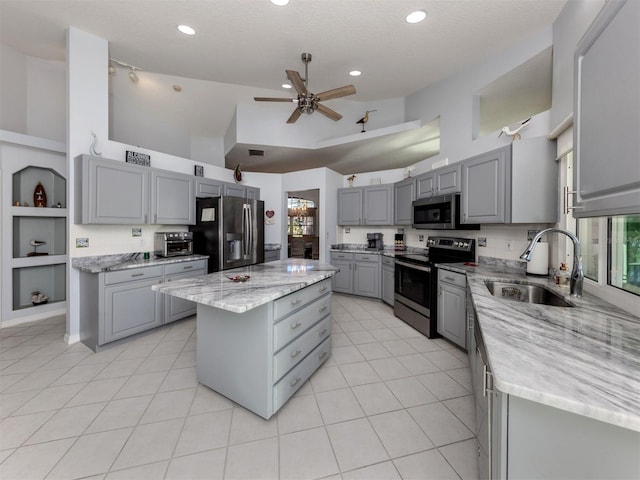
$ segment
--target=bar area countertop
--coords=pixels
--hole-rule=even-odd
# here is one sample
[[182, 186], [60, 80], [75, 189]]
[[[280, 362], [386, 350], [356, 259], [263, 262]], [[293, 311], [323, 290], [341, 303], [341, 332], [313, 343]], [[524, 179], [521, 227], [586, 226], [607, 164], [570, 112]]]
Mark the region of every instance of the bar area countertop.
[[146, 259], [141, 251], [136, 253], [116, 254], [72, 258], [72, 267], [81, 271], [89, 273], [97, 273], [160, 265], [162, 265], [208, 259], [208, 255], [202, 255], [196, 254], [184, 256], [164, 257], [159, 257], [151, 254], [150, 258]]
[[[192, 278], [175, 281], [169, 284], [159, 284], [152, 287], [156, 291], [235, 313], [243, 313], [333, 276], [339, 270], [331, 265], [308, 259], [290, 259], [282, 260], [208, 274], [204, 277]], [[244, 277], [249, 277], [244, 281], [235, 281]]]

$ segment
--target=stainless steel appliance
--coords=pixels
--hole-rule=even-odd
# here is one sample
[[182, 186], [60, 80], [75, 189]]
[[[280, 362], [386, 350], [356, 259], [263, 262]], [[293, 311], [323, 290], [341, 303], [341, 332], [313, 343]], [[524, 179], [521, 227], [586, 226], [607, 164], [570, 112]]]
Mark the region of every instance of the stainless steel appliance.
[[221, 196], [223, 197], [196, 198], [196, 225], [190, 227], [193, 237], [194, 253], [209, 255], [208, 268], [208, 273], [264, 262], [264, 202], [257, 200], [248, 200], [238, 197]]
[[428, 255], [414, 254], [395, 255], [394, 310], [394, 315], [430, 338], [438, 337], [437, 328], [437, 273], [434, 263], [451, 263], [475, 261], [475, 243], [473, 239], [446, 237], [429, 237], [427, 242], [428, 250]]
[[419, 199], [412, 202], [412, 227], [418, 229], [443, 230], [478, 230], [481, 225], [473, 224], [461, 224], [460, 219], [461, 212], [460, 205], [460, 194], [449, 194]]
[[193, 254], [193, 236], [192, 232], [156, 232], [154, 236], [154, 252], [156, 256], [167, 257], [190, 255]]
[[383, 233], [367, 233], [367, 240], [368, 244], [367, 249], [372, 250], [384, 250], [383, 242], [382, 237], [383, 239]]

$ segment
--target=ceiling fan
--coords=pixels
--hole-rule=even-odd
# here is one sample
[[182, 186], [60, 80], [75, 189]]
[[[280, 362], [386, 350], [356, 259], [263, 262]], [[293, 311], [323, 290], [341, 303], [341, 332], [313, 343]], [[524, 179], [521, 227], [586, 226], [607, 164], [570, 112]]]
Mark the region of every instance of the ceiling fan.
[[356, 89], [353, 85], [349, 85], [333, 89], [317, 94], [313, 94], [307, 90], [308, 80], [308, 65], [311, 61], [312, 55], [308, 53], [304, 53], [300, 56], [305, 65], [305, 77], [303, 80], [297, 71], [289, 70], [285, 70], [287, 77], [297, 92], [297, 98], [254, 97], [254, 101], [281, 102], [288, 102], [297, 103], [297, 107], [288, 119], [286, 123], [294, 123], [300, 117], [302, 113], [310, 114], [317, 110], [319, 112], [332, 120], [337, 121], [341, 119], [342, 115], [335, 111], [325, 106], [319, 102], [351, 95], [356, 93]]

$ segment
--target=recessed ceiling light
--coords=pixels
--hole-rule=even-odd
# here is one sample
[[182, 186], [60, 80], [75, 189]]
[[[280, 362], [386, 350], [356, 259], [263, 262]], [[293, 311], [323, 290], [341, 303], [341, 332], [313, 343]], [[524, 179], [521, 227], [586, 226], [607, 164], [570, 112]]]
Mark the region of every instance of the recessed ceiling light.
[[195, 35], [195, 30], [191, 27], [187, 25], [179, 25], [178, 24], [177, 29], [184, 34], [189, 35]]
[[349, 74], [351, 76], [360, 76], [362, 72], [358, 70], [352, 70], [354, 71], [350, 71]]
[[422, 10], [418, 10], [413, 12], [408, 15], [407, 14], [406, 21], [409, 23], [418, 23], [422, 21], [426, 18], [427, 14], [426, 12]]
[[182, 91], [182, 89], [181, 85], [177, 84], [174, 84], [172, 88], [173, 88], [174, 91], [178, 93]]
[[286, 83], [284, 83], [283, 85], [282, 83], [282, 88], [289, 89], [293, 88], [292, 87], [290, 84]]
[[271, 0], [271, 3], [277, 6], [286, 6], [289, 2], [289, 0]]

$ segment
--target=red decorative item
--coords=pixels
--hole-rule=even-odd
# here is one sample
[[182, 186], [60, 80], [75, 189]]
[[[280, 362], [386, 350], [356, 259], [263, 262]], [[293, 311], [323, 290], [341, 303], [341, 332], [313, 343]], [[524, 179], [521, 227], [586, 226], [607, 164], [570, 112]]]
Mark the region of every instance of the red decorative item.
[[234, 174], [234, 178], [237, 183], [240, 183], [242, 180], [242, 173], [240, 167], [240, 165], [238, 164], [235, 169]]
[[268, 218], [273, 218], [273, 217], [275, 214], [276, 213], [272, 210], [267, 210], [265, 213], [265, 214], [267, 217]]
[[37, 207], [46, 207], [47, 201], [46, 193], [41, 183], [39, 182], [35, 189], [34, 194], [34, 206]]

